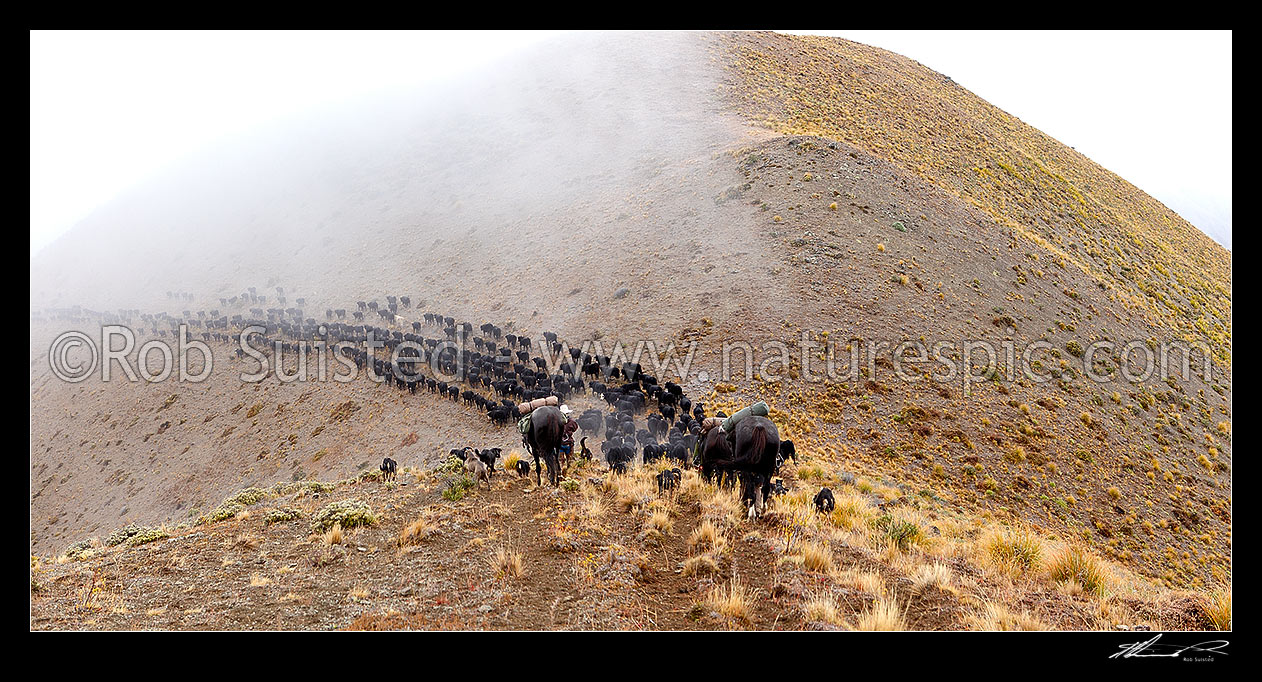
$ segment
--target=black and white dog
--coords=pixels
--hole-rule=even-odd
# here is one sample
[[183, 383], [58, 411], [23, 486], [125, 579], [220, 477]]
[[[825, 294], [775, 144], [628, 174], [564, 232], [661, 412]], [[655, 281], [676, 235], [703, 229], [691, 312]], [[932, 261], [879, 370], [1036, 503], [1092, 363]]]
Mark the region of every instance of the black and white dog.
[[501, 448], [489, 448], [491, 449], [476, 450], [477, 457], [487, 466], [490, 475], [494, 475], [495, 471], [495, 463], [501, 455]]
[[814, 503], [817, 510], [822, 513], [828, 513], [833, 511], [835, 507], [835, 500], [832, 490], [824, 486], [814, 498]]

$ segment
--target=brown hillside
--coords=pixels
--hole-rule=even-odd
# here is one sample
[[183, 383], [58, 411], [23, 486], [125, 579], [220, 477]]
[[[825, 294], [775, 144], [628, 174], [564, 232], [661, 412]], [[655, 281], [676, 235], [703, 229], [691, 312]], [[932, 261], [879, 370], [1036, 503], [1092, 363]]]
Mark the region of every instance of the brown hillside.
[[[634, 35], [563, 40], [462, 84], [359, 103], [286, 123], [195, 158], [102, 209], [32, 262], [31, 411], [33, 626], [125, 628], [560, 628], [855, 627], [879, 599], [900, 603], [903, 627], [960, 629], [1039, 624], [1053, 628], [1198, 627], [1231, 581], [1231, 255], [1150, 197], [1083, 157], [911, 60], [850, 42], [759, 33]], [[413, 298], [396, 331], [427, 310], [534, 335], [553, 330], [569, 343], [696, 345], [688, 375], [675, 378], [648, 353], [639, 361], [716, 410], [767, 400], [777, 424], [803, 455], [784, 477], [794, 491], [759, 522], [722, 514], [721, 494], [698, 485], [681, 501], [657, 495], [642, 472], [614, 484], [599, 461], [569, 474], [581, 489], [555, 492], [504, 480], [457, 503], [440, 497], [448, 449], [466, 445], [512, 449], [521, 438], [469, 407], [368, 382], [241, 383], [231, 345], [213, 342], [216, 370], [205, 383], [58, 382], [47, 369], [50, 341], [68, 328], [98, 333], [103, 311], [246, 314], [251, 305], [220, 303], [252, 286], [268, 294], [278, 285], [309, 317], [398, 294]], [[1046, 382], [1000, 372], [970, 381], [903, 380], [893, 370], [901, 341], [963, 343], [1047, 344], [1032, 354]], [[1216, 361], [1182, 376], [1126, 381], [1120, 351], [1095, 355], [1100, 384], [1087, 378], [1079, 351], [1094, 342], [1156, 344], [1185, 337], [1209, 343]], [[342, 497], [366, 498], [381, 521], [332, 548], [307, 531], [311, 513]], [[718, 577], [682, 575], [687, 536], [710, 515], [723, 521]], [[347, 481], [315, 498], [290, 484], [360, 478], [389, 454], [409, 469], [404, 487]], [[553, 587], [496, 576], [485, 557], [508, 543], [524, 555], [527, 573], [565, 576]], [[745, 620], [695, 605], [737, 577], [756, 605]], [[830, 348], [841, 364], [866, 340], [886, 343], [859, 374], [815, 382]], [[1109, 577], [1098, 590], [1055, 571], [1056, 559], [1075, 547]], [[1034, 536], [1043, 552], [1019, 568], [991, 551], [1004, 532]], [[135, 547], [101, 547], [111, 532], [130, 523], [165, 528], [171, 537]], [[210, 521], [224, 499], [249, 486], [273, 491], [245, 515]], [[823, 484], [854, 504], [831, 519], [800, 513]], [[399, 548], [398, 533], [423, 514], [441, 531], [430, 541]], [[813, 568], [785, 536], [803, 537], [832, 555], [833, 570]], [[751, 343], [759, 355], [749, 375], [738, 352], [724, 377], [724, 344]], [[948, 566], [949, 587], [912, 587], [938, 563]], [[890, 548], [892, 521], [915, 525], [918, 540]], [[299, 508], [303, 522], [265, 524], [270, 507]], [[674, 521], [664, 540], [644, 531], [657, 510]], [[560, 552], [548, 544], [567, 528], [578, 536]], [[763, 366], [776, 342], [790, 360]], [[81, 540], [93, 547], [74, 560], [63, 553]]]
[[1224, 248], [1148, 195], [1086, 157], [970, 93], [949, 78], [897, 54], [842, 39], [764, 33], [724, 34], [715, 43], [727, 70], [730, 99], [751, 118], [780, 133], [816, 135], [849, 143], [890, 161], [982, 210], [996, 223], [1041, 246], [1052, 257], [1082, 269], [1121, 306], [1171, 330], [1180, 337], [1209, 344], [1220, 363], [1231, 364], [1231, 258]]

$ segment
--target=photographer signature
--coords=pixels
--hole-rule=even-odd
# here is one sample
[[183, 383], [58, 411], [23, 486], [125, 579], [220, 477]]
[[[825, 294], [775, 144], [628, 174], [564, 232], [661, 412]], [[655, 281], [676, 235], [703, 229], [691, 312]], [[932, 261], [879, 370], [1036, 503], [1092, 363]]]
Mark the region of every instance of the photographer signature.
[[1192, 645], [1183, 645], [1159, 644], [1162, 635], [1158, 634], [1146, 641], [1124, 644], [1119, 647], [1119, 651], [1111, 655], [1109, 659], [1124, 658], [1144, 658], [1161, 657], [1178, 658], [1186, 652], [1218, 654], [1228, 655], [1223, 649], [1230, 643], [1226, 640], [1211, 640]]

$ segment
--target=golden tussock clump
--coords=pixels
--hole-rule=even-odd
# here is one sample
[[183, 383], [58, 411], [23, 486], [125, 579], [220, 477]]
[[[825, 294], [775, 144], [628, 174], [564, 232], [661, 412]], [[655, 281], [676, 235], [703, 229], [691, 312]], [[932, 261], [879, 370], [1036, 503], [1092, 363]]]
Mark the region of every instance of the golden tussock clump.
[[339, 523], [335, 523], [330, 529], [321, 535], [321, 541], [325, 546], [330, 546], [344, 543], [345, 533]]
[[797, 554], [802, 557], [804, 568], [813, 572], [826, 573], [833, 569], [833, 553], [827, 546], [811, 541], [804, 541], [798, 545]]
[[1087, 592], [1095, 596], [1103, 596], [1110, 585], [1110, 577], [1105, 566], [1101, 560], [1077, 547], [1068, 547], [1062, 549], [1048, 560], [1048, 573], [1050, 578], [1059, 583], [1071, 583], [1079, 585]]
[[500, 547], [489, 559], [489, 563], [497, 578], [507, 577], [516, 579], [524, 576], [524, 569], [523, 556], [518, 552], [506, 547]]
[[830, 595], [826, 593], [819, 593], [810, 596], [802, 605], [803, 616], [809, 622], [821, 622], [839, 626], [844, 625], [844, 620], [841, 615], [836, 600]]
[[701, 522], [691, 533], [688, 540], [688, 547], [690, 551], [699, 549], [708, 550], [721, 548], [723, 544], [723, 536], [716, 525], [708, 519]]
[[749, 592], [739, 579], [734, 577], [728, 584], [714, 586], [707, 595], [705, 604], [712, 610], [728, 618], [743, 621], [748, 620], [752, 614], [750, 603], [751, 596]]
[[1232, 623], [1231, 610], [1231, 587], [1225, 587], [1203, 596], [1201, 606], [1204, 613], [1218, 631], [1230, 631]]
[[1043, 543], [1036, 535], [1024, 529], [994, 529], [983, 534], [977, 545], [981, 564], [1014, 576], [1028, 573], [1038, 568], [1044, 555]]
[[831, 577], [841, 586], [859, 590], [867, 594], [879, 595], [887, 593], [884, 579], [876, 573], [851, 569], [846, 569], [832, 572]]
[[705, 574], [712, 574], [717, 573], [719, 569], [718, 564], [714, 558], [709, 554], [704, 554], [691, 557], [684, 561], [682, 569], [682, 576], [689, 577]]
[[670, 535], [673, 531], [673, 523], [668, 512], [658, 510], [649, 515], [645, 522], [646, 529], [652, 529], [664, 535]]
[[993, 603], [988, 603], [978, 611], [965, 616], [965, 623], [970, 629], [982, 631], [1030, 631], [1047, 630], [1046, 626], [1035, 617], [1024, 611], [1014, 613], [1001, 604]]
[[407, 525], [400, 533], [395, 542], [401, 547], [411, 545], [428, 540], [438, 532], [438, 527], [425, 515], [423, 514], [415, 520]]
[[899, 605], [892, 599], [880, 598], [861, 613], [856, 624], [856, 629], [862, 631], [898, 631], [905, 630], [906, 626]]
[[940, 562], [932, 562], [934, 563], [921, 565], [912, 576], [912, 591], [918, 594], [933, 586], [941, 589], [949, 589], [954, 576], [950, 567]]

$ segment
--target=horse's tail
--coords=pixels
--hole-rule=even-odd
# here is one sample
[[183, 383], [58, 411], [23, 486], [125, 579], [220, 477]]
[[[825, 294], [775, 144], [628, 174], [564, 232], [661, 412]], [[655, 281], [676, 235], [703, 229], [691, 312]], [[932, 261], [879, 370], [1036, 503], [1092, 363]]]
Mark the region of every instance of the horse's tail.
[[752, 449], [749, 460], [751, 464], [757, 465], [761, 460], [765, 452], [767, 441], [767, 435], [765, 427], [760, 424], [754, 427], [754, 432], [752, 438]]
[[547, 441], [554, 450], [560, 445], [562, 437], [562, 424], [558, 421], [549, 419], [545, 424], [544, 434]]

